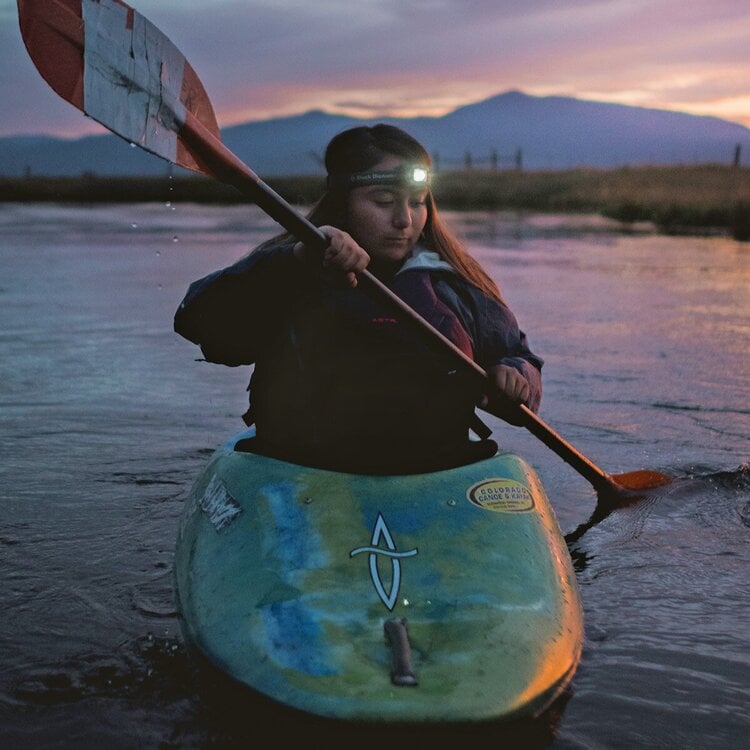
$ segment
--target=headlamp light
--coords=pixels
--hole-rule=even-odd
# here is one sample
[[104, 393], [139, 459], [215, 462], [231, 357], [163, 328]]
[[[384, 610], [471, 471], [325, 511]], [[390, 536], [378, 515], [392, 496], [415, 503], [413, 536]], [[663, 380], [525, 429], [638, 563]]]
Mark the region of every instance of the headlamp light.
[[429, 187], [431, 183], [431, 170], [425, 165], [408, 165], [397, 169], [385, 171], [372, 171], [347, 174], [328, 175], [327, 182], [329, 188], [344, 187], [358, 187], [378, 185], [406, 187], [412, 188]]

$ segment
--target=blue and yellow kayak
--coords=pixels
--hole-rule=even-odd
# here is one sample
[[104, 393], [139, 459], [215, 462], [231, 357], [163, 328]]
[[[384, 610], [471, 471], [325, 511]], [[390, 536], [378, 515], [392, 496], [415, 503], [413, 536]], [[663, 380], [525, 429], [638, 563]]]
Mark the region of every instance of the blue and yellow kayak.
[[538, 476], [521, 457], [507, 452], [466, 466], [424, 474], [391, 476], [356, 475], [301, 466], [235, 448], [252, 442], [247, 431], [221, 445], [192, 489], [181, 523], [174, 561], [177, 593], [185, 639], [231, 677], [282, 704], [316, 715], [344, 720], [390, 722], [469, 722], [538, 715], [565, 689], [577, 668], [584, 636], [581, 604], [568, 550]]

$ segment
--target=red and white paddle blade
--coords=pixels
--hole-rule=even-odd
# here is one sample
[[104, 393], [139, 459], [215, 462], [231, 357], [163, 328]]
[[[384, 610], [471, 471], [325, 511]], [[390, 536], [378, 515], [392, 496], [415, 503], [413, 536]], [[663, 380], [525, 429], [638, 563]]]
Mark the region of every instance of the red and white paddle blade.
[[206, 173], [211, 171], [179, 134], [188, 117], [195, 117], [215, 139], [220, 140], [220, 132], [210, 100], [196, 73], [179, 50], [159, 29], [121, 0], [18, 0], [20, 28], [27, 49], [40, 74], [59, 95], [121, 137], [175, 164], [191, 170]]

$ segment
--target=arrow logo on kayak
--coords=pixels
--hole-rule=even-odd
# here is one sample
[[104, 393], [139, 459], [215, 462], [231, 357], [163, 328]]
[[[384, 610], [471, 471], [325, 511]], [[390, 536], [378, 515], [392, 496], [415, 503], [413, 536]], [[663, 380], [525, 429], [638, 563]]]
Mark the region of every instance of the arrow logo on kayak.
[[[403, 552], [398, 551], [382, 514], [378, 513], [373, 532], [370, 546], [359, 547], [350, 552], [350, 557], [365, 552], [369, 553], [369, 567], [371, 579], [378, 595], [390, 612], [395, 605], [400, 587], [401, 573], [400, 558], [412, 557], [418, 554], [418, 548]], [[392, 567], [390, 592], [386, 592], [378, 567], [378, 555], [383, 555], [390, 558]], [[380, 546], [381, 540], [385, 543], [385, 548]]]

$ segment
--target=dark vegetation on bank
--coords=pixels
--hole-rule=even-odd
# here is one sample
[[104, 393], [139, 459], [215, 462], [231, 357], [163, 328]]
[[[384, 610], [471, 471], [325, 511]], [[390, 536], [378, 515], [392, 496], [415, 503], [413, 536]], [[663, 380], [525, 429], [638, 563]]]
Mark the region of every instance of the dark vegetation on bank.
[[[705, 233], [728, 234], [739, 240], [750, 241], [750, 168], [705, 165], [677, 167], [637, 167], [606, 170], [584, 169], [533, 172], [472, 170], [440, 173], [434, 179], [434, 192], [441, 208], [460, 210], [522, 210], [542, 212], [596, 213], [625, 223], [650, 222], [663, 232], [676, 234]], [[76, 178], [0, 178], [0, 202], [64, 202], [87, 203], [118, 202], [188, 202], [226, 204], [246, 202], [246, 198], [233, 188], [201, 176], [114, 178], [86, 175]], [[268, 178], [268, 184], [293, 205], [310, 206], [324, 190], [324, 179], [318, 176]]]

